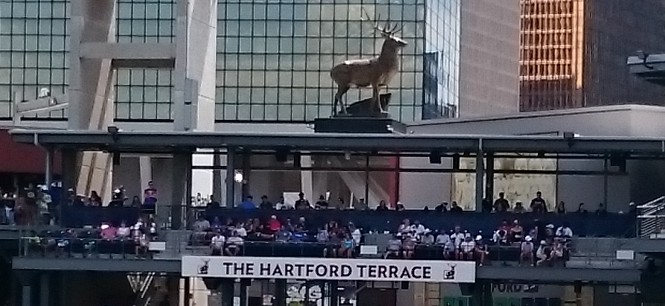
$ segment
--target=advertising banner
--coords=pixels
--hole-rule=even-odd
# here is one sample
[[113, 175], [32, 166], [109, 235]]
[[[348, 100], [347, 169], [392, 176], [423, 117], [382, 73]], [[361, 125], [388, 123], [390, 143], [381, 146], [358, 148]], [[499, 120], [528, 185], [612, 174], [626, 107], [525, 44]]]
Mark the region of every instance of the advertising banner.
[[344, 259], [322, 258], [275, 258], [204, 256], [183, 256], [182, 261], [182, 276], [189, 277], [251, 278], [268, 279], [336, 280], [394, 281], [449, 283], [475, 283], [475, 262], [442, 261], [394, 260], [372, 259]]

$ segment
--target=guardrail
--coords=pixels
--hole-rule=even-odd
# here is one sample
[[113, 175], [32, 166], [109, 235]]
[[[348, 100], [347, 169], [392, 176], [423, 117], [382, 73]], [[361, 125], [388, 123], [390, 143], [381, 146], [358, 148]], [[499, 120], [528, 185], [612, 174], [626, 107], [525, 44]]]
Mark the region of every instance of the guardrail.
[[638, 236], [644, 238], [659, 238], [657, 235], [661, 233], [665, 228], [665, 196], [658, 197], [659, 198], [637, 207], [638, 211]]

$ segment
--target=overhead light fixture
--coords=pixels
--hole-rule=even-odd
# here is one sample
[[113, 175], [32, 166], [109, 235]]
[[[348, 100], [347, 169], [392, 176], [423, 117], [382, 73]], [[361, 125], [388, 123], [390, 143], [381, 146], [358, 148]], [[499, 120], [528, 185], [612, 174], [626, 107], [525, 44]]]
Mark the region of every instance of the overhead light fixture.
[[238, 183], [242, 183], [244, 181], [244, 177], [242, 172], [238, 170], [236, 170], [234, 174], [234, 181]]

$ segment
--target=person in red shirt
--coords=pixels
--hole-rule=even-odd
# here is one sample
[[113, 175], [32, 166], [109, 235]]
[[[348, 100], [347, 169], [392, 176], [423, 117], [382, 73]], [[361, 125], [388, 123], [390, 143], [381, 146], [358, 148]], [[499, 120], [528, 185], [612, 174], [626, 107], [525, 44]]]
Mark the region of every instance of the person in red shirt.
[[269, 229], [274, 233], [278, 232], [279, 231], [281, 227], [281, 223], [274, 214], [273, 216], [272, 214], [270, 221], [269, 219], [268, 225]]

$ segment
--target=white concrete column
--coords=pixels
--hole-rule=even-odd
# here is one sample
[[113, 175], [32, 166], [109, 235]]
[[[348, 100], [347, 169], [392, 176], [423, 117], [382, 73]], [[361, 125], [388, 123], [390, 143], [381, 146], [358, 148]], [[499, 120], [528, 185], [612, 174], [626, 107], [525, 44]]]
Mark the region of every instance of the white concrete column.
[[[148, 182], [153, 180], [152, 179], [152, 161], [151, 157], [147, 156], [140, 156], [139, 159], [140, 182], [140, 185], [142, 188], [147, 186]], [[139, 197], [143, 197], [140, 194]]]
[[176, 54], [175, 75], [174, 128], [178, 131], [196, 130], [207, 131], [214, 131], [215, 99], [217, 12], [217, 0], [198, 0], [194, 1], [177, 0], [176, 34]]
[[[312, 205], [316, 200], [315, 195], [313, 195], [313, 176], [311, 170], [302, 170], [301, 173], [301, 192], [303, 192], [308, 200], [309, 200]], [[300, 163], [302, 167], [306, 168], [310, 168], [312, 165], [311, 155], [299, 156], [297, 155], [293, 158], [300, 158]]]

